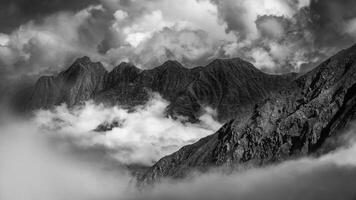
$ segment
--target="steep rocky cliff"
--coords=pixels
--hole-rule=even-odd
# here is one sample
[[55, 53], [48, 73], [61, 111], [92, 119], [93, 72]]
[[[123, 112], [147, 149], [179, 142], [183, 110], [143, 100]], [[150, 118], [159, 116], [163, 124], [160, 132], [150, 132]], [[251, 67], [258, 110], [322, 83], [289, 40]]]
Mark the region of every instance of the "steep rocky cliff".
[[301, 156], [309, 155], [319, 151], [326, 139], [334, 136], [352, 120], [356, 118], [356, 46], [340, 52], [320, 65], [312, 71], [299, 77], [286, 88], [279, 91], [265, 99], [263, 103], [255, 106], [250, 115], [230, 121], [214, 134], [202, 139], [196, 143], [183, 147], [179, 151], [161, 159], [157, 163], [138, 178], [141, 183], [153, 182], [165, 177], [183, 177], [192, 170], [204, 170], [210, 167], [224, 166], [230, 168], [249, 166], [259, 166]]

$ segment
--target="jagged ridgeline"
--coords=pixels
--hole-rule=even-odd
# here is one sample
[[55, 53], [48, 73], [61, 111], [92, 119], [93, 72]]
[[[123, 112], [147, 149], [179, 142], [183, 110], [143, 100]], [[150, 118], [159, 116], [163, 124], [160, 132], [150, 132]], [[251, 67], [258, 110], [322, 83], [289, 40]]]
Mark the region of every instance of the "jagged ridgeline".
[[150, 70], [142, 70], [128, 63], [122, 63], [110, 72], [106, 71], [102, 64], [93, 62], [87, 56], [77, 60], [66, 70], [62, 72], [57, 76], [51, 76], [41, 77], [29, 92], [20, 98], [25, 99], [25, 110], [31, 110], [41, 108], [50, 108], [65, 102], [69, 107], [83, 103], [88, 100], [93, 100], [98, 103], [104, 103], [110, 105], [118, 105], [130, 107], [143, 104], [149, 100], [151, 92], [157, 92], [170, 102], [166, 113], [174, 117], [184, 116], [191, 121], [196, 121], [202, 113], [202, 108], [208, 106], [218, 111], [218, 120], [226, 121], [249, 112], [255, 104], [275, 91], [287, 85], [295, 78], [297, 74], [273, 75], [266, 74], [255, 68], [252, 64], [237, 58], [233, 59], [218, 59], [203, 67], [198, 67], [191, 69], [186, 68], [176, 61], [167, 61], [162, 65]]
[[299, 77], [289, 84], [289, 86], [270, 96], [257, 106], [253, 108], [252, 112], [243, 118], [237, 118], [227, 123], [218, 131], [214, 134], [202, 139], [194, 144], [183, 147], [179, 151], [161, 159], [157, 163], [138, 178], [141, 183], [149, 183], [157, 181], [163, 177], [168, 177], [172, 178], [183, 177], [193, 169], [203, 171], [210, 167], [225, 166], [229, 168], [249, 166], [260, 166], [292, 158], [309, 155], [322, 151], [326, 152], [323, 145], [327, 139], [335, 136], [356, 117], [356, 45], [332, 57], [313, 70]]

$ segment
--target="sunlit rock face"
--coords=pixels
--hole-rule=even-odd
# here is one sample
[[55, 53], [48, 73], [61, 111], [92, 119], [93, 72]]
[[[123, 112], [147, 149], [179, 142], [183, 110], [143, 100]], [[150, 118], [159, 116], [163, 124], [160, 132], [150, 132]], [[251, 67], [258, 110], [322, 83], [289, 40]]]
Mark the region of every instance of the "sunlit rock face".
[[313, 154], [324, 150], [323, 145], [327, 139], [334, 136], [352, 120], [356, 118], [356, 46], [340, 52], [323, 63], [315, 69], [293, 81], [289, 86], [270, 96], [252, 109], [251, 114], [230, 121], [214, 134], [202, 139], [194, 144], [183, 147], [177, 152], [160, 160], [143, 175], [139, 179], [140, 183], [154, 182], [164, 177], [183, 177], [193, 169], [198, 170], [204, 170], [213, 166], [241, 167], [246, 166], [260, 166], [296, 157]]
[[74, 64], [65, 71], [56, 76], [41, 77], [27, 96], [26, 109], [50, 108], [65, 102], [70, 107], [88, 100], [94, 100], [98, 103], [103, 103], [109, 105], [121, 105], [129, 108], [146, 103], [150, 98], [151, 92], [158, 92], [162, 97], [171, 102], [167, 109], [167, 114], [173, 117], [183, 116], [189, 121], [197, 122], [205, 107], [209, 107], [217, 111], [217, 120], [226, 121], [235, 117], [245, 115], [255, 104], [275, 91], [285, 86], [295, 78], [296, 74], [278, 75], [270, 75], [262, 72], [249, 63], [240, 59], [217, 59], [206, 66], [189, 69], [184, 67], [176, 61], [168, 61], [154, 69], [142, 70], [128, 63], [122, 63], [108, 73], [100, 63], [92, 63], [88, 57], [83, 57], [74, 62]]

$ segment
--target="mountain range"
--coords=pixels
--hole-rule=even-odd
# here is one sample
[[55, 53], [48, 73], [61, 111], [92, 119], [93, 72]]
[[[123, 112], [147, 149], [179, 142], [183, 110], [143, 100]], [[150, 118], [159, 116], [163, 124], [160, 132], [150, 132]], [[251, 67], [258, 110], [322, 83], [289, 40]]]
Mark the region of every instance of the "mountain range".
[[356, 118], [356, 45], [338, 53], [307, 73], [300, 75], [293, 73], [281, 75], [272, 75], [264, 73], [256, 68], [250, 63], [237, 58], [231, 59], [217, 59], [206, 66], [189, 69], [184, 67], [176, 61], [167, 61], [162, 65], [150, 70], [142, 70], [129, 63], [122, 63], [110, 72], [106, 71], [102, 64], [93, 62], [87, 57], [79, 58], [66, 70], [55, 76], [41, 77], [34, 86], [21, 96], [25, 103], [23, 106], [25, 110], [44, 108], [48, 109], [65, 102], [70, 107], [89, 100], [110, 105], [119, 105], [128, 107], [143, 104], [149, 100], [151, 92], [157, 92], [171, 103], [166, 109], [167, 115], [174, 117], [183, 116], [192, 122], [197, 121], [206, 106], [216, 109], [218, 113], [217, 119], [225, 123], [222, 128], [215, 133], [200, 140], [193, 144], [183, 147], [178, 151], [161, 159], [138, 176], [138, 182], [143, 183], [151, 183], [156, 182], [163, 178], [177, 178], [184, 177], [193, 170], [205, 171], [212, 167], [226, 167], [230, 169], [253, 166], [261, 166], [303, 156], [320, 154], [333, 149], [333, 145], [328, 145], [328, 140], [335, 137]]
[[270, 75], [262, 72], [249, 63], [240, 59], [218, 59], [203, 67], [198, 67], [191, 69], [186, 68], [176, 61], [168, 61], [152, 70], [142, 70], [129, 63], [122, 63], [108, 73], [102, 64], [93, 62], [86, 56], [75, 61], [69, 68], [55, 76], [42, 76], [31, 89], [26, 90], [26, 94], [21, 97], [24, 103], [20, 104], [27, 110], [32, 110], [42, 108], [48, 109], [56, 105], [65, 103], [70, 107], [80, 104], [88, 100], [93, 100], [98, 103], [103, 103], [107, 105], [120, 105], [128, 108], [145, 103], [149, 100], [152, 92], [157, 92], [165, 99], [171, 102], [167, 109], [167, 114], [173, 117], [184, 116], [189, 121], [197, 121], [199, 117], [207, 106], [217, 110], [218, 114], [217, 118], [223, 122], [244, 114], [259, 101], [288, 84], [295, 78], [297, 74], [277, 75]]

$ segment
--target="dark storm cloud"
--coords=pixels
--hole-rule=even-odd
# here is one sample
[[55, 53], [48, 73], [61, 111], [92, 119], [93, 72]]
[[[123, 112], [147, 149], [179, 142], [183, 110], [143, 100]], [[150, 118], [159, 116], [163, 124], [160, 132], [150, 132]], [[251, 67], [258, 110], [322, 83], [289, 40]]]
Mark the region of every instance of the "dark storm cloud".
[[0, 0], [0, 32], [7, 33], [12, 31], [22, 24], [27, 22], [31, 20], [40, 20], [44, 17], [59, 11], [77, 11], [86, 7], [93, 4], [97, 4], [99, 0]]
[[[302, 65], [300, 71], [306, 71], [313, 68], [322, 61], [334, 54], [341, 49], [346, 48], [354, 44], [356, 40], [356, 1], [352, 0], [312, 0], [309, 7], [303, 10], [296, 15], [297, 19], [300, 21], [298, 33], [304, 30], [309, 31], [314, 39], [309, 43], [304, 44], [305, 47], [309, 47], [310, 51], [310, 62]], [[320, 58], [318, 59], [312, 59], [314, 58]]]
[[237, 40], [236, 44], [227, 49], [225, 53], [229, 56], [238, 56], [253, 62], [257, 67], [269, 72], [276, 73], [282, 73], [290, 71], [305, 71], [314, 67], [323, 60], [334, 54], [341, 49], [352, 45], [356, 40], [356, 1], [350, 0], [283, 0], [257, 0], [253, 1], [235, 0], [210, 0], [218, 7], [220, 20], [226, 23], [226, 31], [236, 34]]

